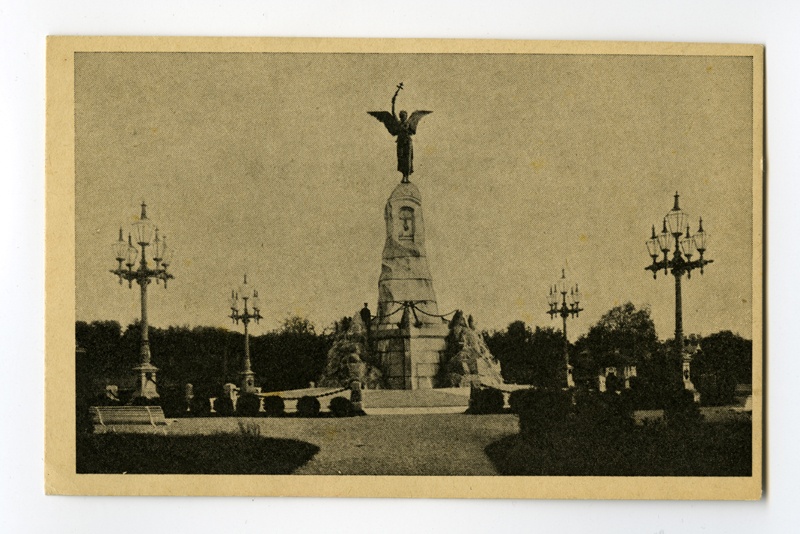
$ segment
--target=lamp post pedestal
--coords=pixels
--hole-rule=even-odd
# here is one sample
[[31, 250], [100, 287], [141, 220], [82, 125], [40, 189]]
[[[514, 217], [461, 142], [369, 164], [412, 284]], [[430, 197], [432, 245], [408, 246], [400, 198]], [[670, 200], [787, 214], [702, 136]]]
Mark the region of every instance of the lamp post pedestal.
[[574, 388], [575, 384], [573, 374], [573, 367], [570, 363], [569, 358], [569, 342], [567, 336], [567, 313], [562, 313], [563, 324], [564, 344], [563, 350], [564, 354], [564, 359], [566, 378], [566, 388]]
[[689, 353], [685, 353], [682, 358], [682, 378], [683, 384], [685, 389], [692, 392], [694, 397], [695, 402], [699, 402], [700, 398], [700, 393], [696, 389], [691, 379], [691, 363], [692, 357]]
[[571, 364], [567, 363], [566, 370], [566, 376], [567, 378], [566, 383], [566, 387], [569, 388], [574, 388], [575, 386], [573, 371], [574, 367]]
[[693, 384], [691, 380], [691, 373], [690, 368], [691, 360], [691, 356], [685, 353], [682, 358], [682, 378], [685, 389], [692, 391], [695, 389]]
[[241, 391], [244, 393], [256, 393], [255, 380], [255, 373], [251, 370], [247, 370], [239, 373], [240, 377]]
[[149, 363], [144, 363], [133, 368], [133, 370], [137, 376], [136, 388], [132, 398], [142, 397], [149, 399], [159, 398], [156, 385], [156, 376], [158, 368]]

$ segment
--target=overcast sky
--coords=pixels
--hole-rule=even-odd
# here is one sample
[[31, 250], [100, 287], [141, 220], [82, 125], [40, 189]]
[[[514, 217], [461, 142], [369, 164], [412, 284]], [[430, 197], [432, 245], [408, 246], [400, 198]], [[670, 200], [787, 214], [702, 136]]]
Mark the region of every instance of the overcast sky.
[[671, 207], [676, 189], [695, 231], [699, 215], [711, 239], [707, 256], [716, 262], [684, 284], [684, 332], [708, 334], [726, 328], [751, 338], [752, 222], [752, 64], [749, 58], [672, 56], [323, 54], [86, 53], [76, 55], [76, 319], [113, 319], [127, 325], [139, 316], [138, 291], [117, 284], [111, 247], [121, 225], [127, 233], [142, 200], [176, 252], [169, 289], [151, 285], [148, 314], [152, 325], [228, 325], [227, 297], [244, 272], [260, 292], [265, 320], [251, 330], [255, 335], [276, 328], [289, 313], [309, 317], [320, 330], [341, 316], [354, 314], [366, 301], [375, 312], [385, 228], [382, 208], [399, 179], [392, 136], [366, 110], [388, 110], [396, 83], [404, 82], [397, 109], [434, 111], [420, 123], [415, 140], [414, 182], [422, 193], [428, 257], [441, 313], [458, 308], [474, 316], [479, 328], [498, 329], [519, 318], [533, 325], [561, 327], [546, 314], [548, 287], [558, 278], [562, 266], [583, 291], [585, 312], [568, 324], [573, 341], [611, 307], [627, 301], [651, 307], [660, 338], [670, 337], [674, 329], [674, 283], [671, 276], [652, 280], [644, 241]]

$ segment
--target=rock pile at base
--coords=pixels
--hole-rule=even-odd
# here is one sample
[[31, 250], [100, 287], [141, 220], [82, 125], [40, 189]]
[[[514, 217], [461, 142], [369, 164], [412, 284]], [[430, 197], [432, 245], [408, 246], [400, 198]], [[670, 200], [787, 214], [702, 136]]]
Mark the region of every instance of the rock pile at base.
[[351, 380], [356, 379], [370, 389], [375, 389], [383, 387], [383, 377], [379, 369], [372, 363], [368, 349], [368, 342], [367, 329], [358, 311], [352, 318], [350, 326], [346, 332], [337, 334], [332, 347], [328, 352], [326, 368], [318, 384], [323, 387], [350, 387]]
[[476, 331], [470, 317], [469, 322], [465, 317], [463, 312], [459, 310], [455, 314], [449, 325], [450, 331], [446, 339], [447, 347], [445, 353], [445, 359], [442, 369], [440, 382], [442, 387], [462, 387], [481, 384], [494, 387], [500, 387], [503, 383], [499, 361], [491, 354], [480, 333]]

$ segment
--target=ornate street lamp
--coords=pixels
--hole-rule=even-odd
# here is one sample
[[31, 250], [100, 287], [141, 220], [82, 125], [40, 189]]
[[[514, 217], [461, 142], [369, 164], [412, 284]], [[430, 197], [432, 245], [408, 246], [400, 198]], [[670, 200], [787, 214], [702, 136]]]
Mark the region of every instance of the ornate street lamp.
[[[142, 202], [140, 218], [132, 225], [137, 245], [141, 248], [141, 252], [134, 244], [132, 236], [129, 232], [127, 242], [123, 237], [123, 231], [120, 227], [119, 240], [112, 245], [118, 265], [116, 269], [109, 271], [118, 276], [120, 285], [126, 279], [130, 289], [134, 280], [140, 286], [141, 310], [140, 364], [135, 369], [137, 376], [137, 386], [133, 397], [155, 398], [159, 396], [156, 387], [156, 374], [158, 370], [151, 362], [148, 332], [147, 299], [147, 287], [153, 279], [157, 284], [162, 280], [166, 289], [168, 280], [174, 277], [167, 271], [170, 261], [171, 250], [167, 247], [165, 235], [160, 235], [159, 230], [146, 215], [146, 203]], [[148, 251], [147, 247], [151, 247], [150, 252], [154, 265], [152, 269], [147, 258]], [[138, 257], [138, 266], [134, 269]]]
[[563, 352], [566, 375], [566, 382], [567, 388], [571, 388], [575, 386], [572, 369], [574, 368], [569, 364], [569, 344], [567, 336], [567, 317], [579, 317], [579, 312], [584, 310], [580, 306], [581, 295], [577, 283], [572, 287], [568, 287], [564, 269], [562, 269], [562, 275], [558, 282], [551, 287], [548, 297], [548, 303], [550, 308], [547, 313], [551, 316], [551, 320], [556, 316], [561, 316], [563, 323], [563, 335], [564, 339]]
[[[237, 325], [241, 320], [244, 325], [245, 343], [245, 352], [244, 357], [243, 370], [240, 374], [241, 378], [241, 390], [248, 393], [255, 392], [255, 373], [252, 371], [250, 355], [248, 323], [253, 319], [257, 324], [262, 317], [260, 314], [260, 302], [257, 290], [251, 290], [247, 283], [247, 278], [245, 273], [243, 284], [236, 290], [232, 290], [229, 304], [231, 311], [230, 317]], [[243, 311], [239, 312], [239, 298], [243, 303]], [[248, 300], [252, 309], [252, 313], [248, 307]]]
[[[688, 223], [689, 216], [679, 208], [679, 196], [676, 191], [674, 198], [674, 206], [664, 218], [661, 232], [657, 234], [653, 225], [651, 236], [646, 242], [648, 252], [652, 259], [652, 263], [644, 268], [653, 272], [653, 278], [657, 279], [657, 273], [663, 269], [664, 275], [668, 274], [670, 269], [675, 280], [675, 353], [682, 363], [682, 377], [685, 389], [695, 391], [690, 372], [691, 355], [684, 351], [684, 344], [682, 322], [682, 301], [681, 278], [685, 273], [690, 280], [693, 269], [699, 269], [702, 276], [705, 266], [714, 261], [704, 258], [707, 242], [707, 236], [703, 228], [702, 218], [699, 219], [699, 229], [692, 237]], [[673, 258], [668, 258], [671, 250]], [[663, 254], [662, 260], [658, 257]], [[696, 251], [697, 257], [693, 259]]]

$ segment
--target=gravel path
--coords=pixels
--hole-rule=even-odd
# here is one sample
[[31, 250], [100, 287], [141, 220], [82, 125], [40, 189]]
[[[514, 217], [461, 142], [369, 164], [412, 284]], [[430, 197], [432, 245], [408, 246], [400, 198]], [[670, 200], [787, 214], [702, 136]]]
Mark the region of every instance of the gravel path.
[[321, 449], [310, 461], [298, 469], [294, 474], [357, 475], [493, 475], [498, 474], [483, 450], [487, 445], [518, 431], [517, 417], [513, 415], [416, 414], [412, 415], [376, 415], [348, 418], [211, 418], [179, 419], [168, 426], [168, 434], [208, 434], [218, 432], [240, 432], [239, 425], [259, 425], [261, 436], [299, 440], [317, 445]]

